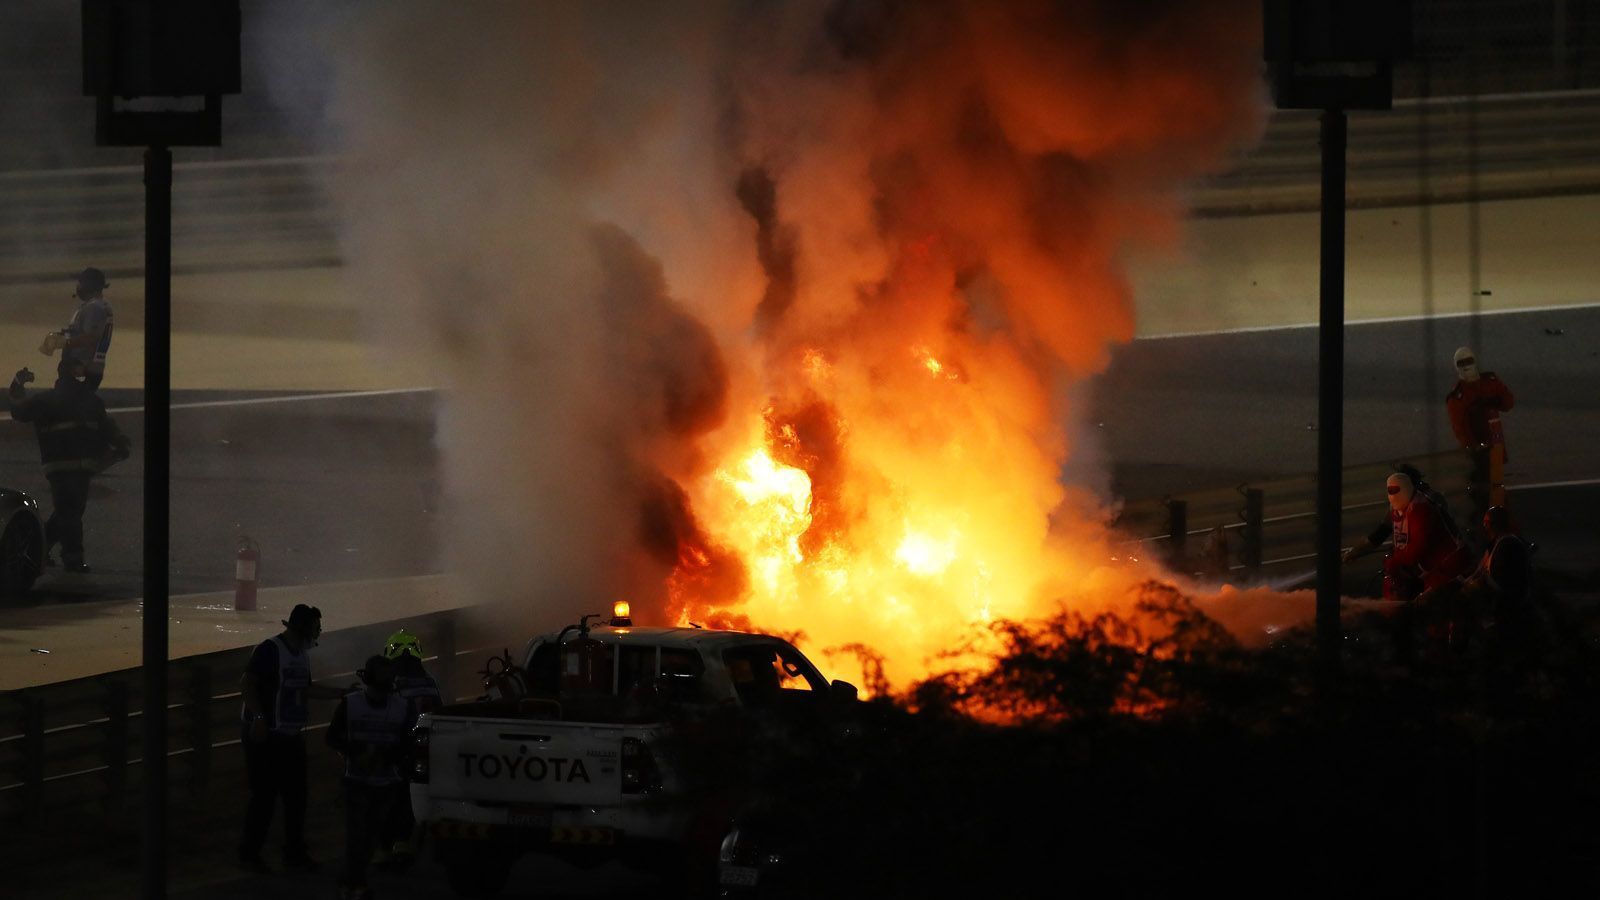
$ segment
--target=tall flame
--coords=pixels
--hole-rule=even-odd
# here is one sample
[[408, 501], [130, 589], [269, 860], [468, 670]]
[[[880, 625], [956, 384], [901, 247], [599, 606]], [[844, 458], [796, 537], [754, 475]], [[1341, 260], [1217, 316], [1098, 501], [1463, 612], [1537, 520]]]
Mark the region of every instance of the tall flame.
[[905, 4], [854, 6], [871, 47], [834, 77], [804, 71], [811, 45], [766, 44], [734, 108], [746, 136], [737, 149], [747, 166], [738, 187], [768, 283], [754, 312], [755, 340], [727, 342], [753, 382], [723, 428], [709, 437], [714, 463], [684, 483], [707, 543], [744, 562], [751, 576], [739, 597], [674, 596], [684, 617], [734, 611], [755, 626], [800, 634], [813, 651], [862, 642], [884, 652], [888, 677], [897, 685], [926, 672], [984, 621], [1050, 614], [1062, 604], [1099, 605], [1126, 594], [1136, 574], [1111, 566], [1096, 503], [1060, 483], [1069, 448], [1060, 384], [1103, 366], [1108, 343], [1132, 336], [1131, 298], [1116, 258], [1125, 244], [1161, 236], [1171, 222], [1174, 180], [1210, 166], [1249, 131], [1254, 96], [1249, 41], [1228, 29], [1251, 27], [1242, 4], [1151, 3], [1147, 22], [1097, 3], [1076, 6], [1024, 1], [935, 3], [941, 14], [920, 18]]
[[[1183, 181], [1217, 168], [1260, 124], [1255, 0], [832, 0], [828, 2], [648, 4], [596, 0], [582, 4], [377, 4], [341, 52], [342, 90], [335, 112], [353, 160], [339, 181], [353, 282], [371, 290], [405, 340], [422, 340], [466, 388], [452, 397], [441, 433], [447, 488], [460, 509], [461, 560], [484, 590], [538, 611], [542, 627], [628, 595], [640, 623], [686, 621], [739, 625], [796, 634], [816, 653], [853, 644], [875, 647], [898, 686], [930, 670], [979, 623], [1121, 598], [1133, 576], [1112, 565], [1096, 502], [1061, 482], [1074, 418], [1067, 388], [1104, 367], [1110, 345], [1133, 335], [1133, 302], [1119, 260], [1128, 247], [1172, 240]], [[538, 578], [494, 580], [509, 557]]]
[[[720, 463], [689, 486], [693, 505], [710, 544], [742, 561], [750, 574], [740, 597], [707, 599], [691, 590], [673, 599], [682, 620], [716, 619], [718, 610], [736, 612], [754, 627], [799, 635], [815, 653], [859, 641], [885, 654], [889, 678], [897, 684], [926, 671], [976, 626], [999, 617], [1035, 616], [1076, 595], [1087, 583], [1125, 584], [1127, 572], [1110, 568], [1099, 531], [1087, 528], [1072, 536], [1050, 521], [1068, 493], [1055, 476], [1057, 458], [1018, 432], [1014, 405], [992, 403], [987, 392], [1004, 392], [1003, 367], [976, 366], [966, 379], [948, 379], [934, 356], [907, 352], [897, 377], [872, 377], [835, 362], [820, 377], [814, 358], [808, 369], [825, 381], [829, 429], [796, 425], [771, 406], [762, 411], [754, 446], [733, 446]], [[885, 402], [904, 407], [892, 417], [884, 414]]]

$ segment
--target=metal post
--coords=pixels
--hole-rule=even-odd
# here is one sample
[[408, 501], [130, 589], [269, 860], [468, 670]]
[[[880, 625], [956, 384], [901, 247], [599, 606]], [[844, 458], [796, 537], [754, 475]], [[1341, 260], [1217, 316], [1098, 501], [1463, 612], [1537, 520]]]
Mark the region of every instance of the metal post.
[[456, 631], [453, 615], [447, 613], [439, 622], [438, 628], [433, 639], [434, 650], [437, 656], [432, 674], [440, 688], [442, 702], [449, 705], [455, 702], [456, 695], [455, 673], [454, 673], [457, 648]]
[[1264, 500], [1264, 492], [1256, 487], [1245, 490], [1245, 507], [1243, 513], [1243, 543], [1242, 562], [1251, 575], [1259, 572], [1263, 560]]
[[[1419, 409], [1426, 411], [1435, 408], [1442, 393], [1438, 384], [1441, 359], [1437, 346], [1437, 321], [1435, 317], [1432, 213], [1433, 199], [1430, 174], [1431, 160], [1431, 137], [1428, 102], [1432, 99], [1430, 59], [1423, 57], [1418, 67], [1421, 100], [1418, 104], [1418, 203], [1421, 276], [1424, 375]], [[1425, 423], [1426, 448], [1430, 456], [1437, 454], [1439, 427], [1445, 418], [1441, 416]]]
[[1169, 553], [1170, 565], [1181, 572], [1187, 572], [1186, 552], [1187, 548], [1187, 502], [1183, 500], [1168, 500], [1166, 504], [1169, 512]]
[[23, 821], [38, 822], [43, 811], [44, 765], [44, 704], [35, 693], [24, 693], [18, 697], [22, 710], [23, 739], [21, 743], [21, 769], [23, 788]]
[[1481, 317], [1482, 302], [1481, 259], [1481, 227], [1479, 133], [1479, 73], [1482, 66], [1492, 57], [1478, 4], [1468, 4], [1462, 9], [1468, 34], [1465, 98], [1465, 119], [1468, 261], [1469, 301], [1471, 314], [1469, 318], [1469, 345], [1478, 358], [1482, 359], [1487, 348], [1484, 344]]
[[170, 319], [171, 211], [172, 156], [168, 146], [154, 144], [146, 149], [144, 176], [146, 191], [145, 247], [144, 495], [143, 550], [143, 763], [145, 820], [142, 862], [144, 900], [164, 900], [166, 886], [167, 765], [166, 726], [169, 591], [168, 570], [169, 537]]
[[1317, 573], [1316, 626], [1320, 650], [1326, 664], [1337, 665], [1340, 641], [1342, 456], [1343, 418], [1345, 199], [1347, 122], [1344, 110], [1327, 108], [1321, 114], [1321, 227], [1317, 515]]
[[191, 670], [189, 683], [190, 769], [190, 790], [195, 797], [203, 796], [208, 788], [211, 765], [212, 728], [211, 723], [212, 674], [208, 664], [198, 664]]
[[107, 717], [105, 751], [106, 755], [106, 810], [113, 812], [119, 812], [125, 804], [128, 746], [128, 732], [129, 692], [127, 683], [119, 678], [107, 684]]

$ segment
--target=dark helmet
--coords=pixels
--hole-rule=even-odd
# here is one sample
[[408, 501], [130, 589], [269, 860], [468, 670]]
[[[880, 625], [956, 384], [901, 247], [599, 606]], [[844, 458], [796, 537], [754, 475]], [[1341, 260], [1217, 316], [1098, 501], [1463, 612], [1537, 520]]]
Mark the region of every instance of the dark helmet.
[[110, 285], [101, 269], [89, 267], [82, 270], [77, 277], [77, 285], [80, 291], [87, 291], [91, 292], [104, 290]]
[[1509, 510], [1502, 506], [1491, 506], [1485, 513], [1483, 519], [1483, 526], [1486, 532], [1491, 535], [1504, 535], [1511, 531], [1511, 520]]
[[302, 603], [297, 605], [292, 609], [288, 619], [282, 621], [283, 625], [303, 634], [309, 632], [315, 628], [319, 628], [322, 616], [319, 609]]
[[369, 657], [363, 667], [355, 672], [365, 686], [384, 690], [392, 690], [395, 676], [395, 662], [380, 654]]
[[1404, 474], [1409, 478], [1414, 486], [1419, 488], [1426, 486], [1426, 480], [1422, 472], [1414, 466], [1407, 463], [1400, 463], [1393, 466], [1396, 472]]

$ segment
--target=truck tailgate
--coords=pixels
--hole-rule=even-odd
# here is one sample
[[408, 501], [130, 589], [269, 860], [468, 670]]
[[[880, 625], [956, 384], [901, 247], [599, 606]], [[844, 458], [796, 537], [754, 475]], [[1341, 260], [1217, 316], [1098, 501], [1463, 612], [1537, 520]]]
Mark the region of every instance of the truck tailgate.
[[496, 805], [596, 806], [617, 804], [621, 797], [620, 759], [623, 727], [612, 725], [518, 719], [502, 720], [440, 716], [433, 721], [429, 749], [432, 796], [443, 798], [480, 801]]

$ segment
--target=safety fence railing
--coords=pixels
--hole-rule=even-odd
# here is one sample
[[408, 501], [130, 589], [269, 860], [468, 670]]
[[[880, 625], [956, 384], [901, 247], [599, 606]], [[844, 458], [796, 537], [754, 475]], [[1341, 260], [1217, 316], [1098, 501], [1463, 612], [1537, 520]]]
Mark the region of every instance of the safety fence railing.
[[[1126, 506], [1116, 524], [1122, 533], [1135, 536], [1123, 544], [1129, 553], [1158, 555], [1170, 566], [1179, 571], [1216, 577], [1243, 573], [1246, 577], [1314, 561], [1317, 517], [1315, 508], [1316, 476], [1305, 475], [1242, 484], [1232, 489], [1192, 492]], [[1352, 546], [1387, 516], [1383, 482], [1399, 463], [1409, 463], [1424, 473], [1432, 486], [1444, 493], [1458, 512], [1467, 499], [1464, 476], [1466, 463], [1459, 453], [1440, 453], [1348, 467], [1343, 472], [1342, 546]]]
[[[46, 815], [67, 814], [96, 806], [108, 814], [121, 810], [134, 796], [139, 780], [145, 701], [138, 667], [64, 682], [0, 693], [0, 822], [37, 822]], [[1262, 573], [1313, 559], [1315, 478], [1303, 475], [1129, 505], [1118, 522], [1130, 553], [1159, 553], [1177, 570], [1216, 575]], [[171, 787], [201, 797], [219, 777], [236, 784], [243, 754], [226, 751], [240, 742], [238, 682], [253, 648], [243, 647], [169, 661], [166, 740]], [[355, 667], [383, 646], [386, 636], [401, 625], [418, 635], [429, 652], [426, 665], [451, 698], [477, 695], [474, 672], [488, 654], [507, 649], [507, 635], [488, 632], [461, 611], [445, 611], [324, 633], [313, 657], [319, 684], [353, 684]], [[1377, 463], [1345, 469], [1344, 532], [1347, 539], [1366, 534], [1383, 517], [1382, 483], [1393, 464]], [[1432, 477], [1431, 482], [1458, 503], [1457, 455], [1438, 454], [1407, 460]], [[325, 724], [331, 717], [333, 701], [313, 701], [310, 721]], [[1192, 553], [1196, 537], [1214, 541], [1212, 546]]]
[[[0, 693], [0, 822], [35, 823], [96, 808], [104, 814], [116, 814], [138, 795], [145, 702], [140, 669], [133, 668], [65, 682]], [[239, 681], [253, 648], [243, 647], [169, 661], [166, 744], [170, 790], [202, 797], [219, 778], [236, 785], [243, 754], [226, 750], [241, 743]], [[382, 647], [387, 636], [401, 626], [418, 635], [429, 655], [424, 662], [449, 698], [477, 695], [473, 673], [487, 653], [505, 650], [459, 611], [445, 611], [324, 633], [312, 656], [317, 683], [337, 686], [355, 683], [354, 669]], [[335, 701], [311, 702], [312, 733], [327, 727]]]

